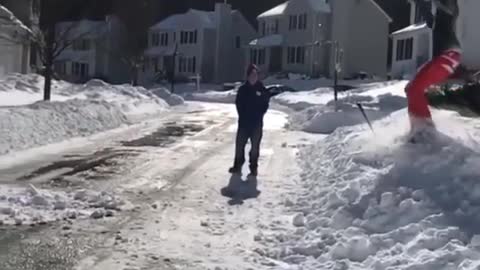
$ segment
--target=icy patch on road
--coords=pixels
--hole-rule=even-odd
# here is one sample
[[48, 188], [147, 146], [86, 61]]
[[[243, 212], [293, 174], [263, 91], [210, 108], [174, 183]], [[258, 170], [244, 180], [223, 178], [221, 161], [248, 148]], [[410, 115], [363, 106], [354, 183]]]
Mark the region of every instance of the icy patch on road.
[[2, 186], [0, 193], [0, 225], [27, 225], [47, 223], [65, 219], [100, 218], [114, 216], [116, 211], [129, 209], [131, 207], [129, 203], [107, 192], [98, 192], [87, 190], [80, 190], [67, 192], [38, 189], [33, 186], [25, 188]]
[[[284, 204], [291, 209], [291, 232], [264, 233], [261, 242], [265, 247], [258, 252], [265, 256], [288, 263], [297, 269], [408, 270], [451, 270], [456, 269], [475, 270], [480, 268], [480, 195], [479, 148], [472, 149], [466, 145], [479, 145], [459, 138], [469, 138], [466, 133], [478, 135], [480, 122], [461, 118], [454, 114], [436, 110], [433, 115], [441, 133], [431, 139], [427, 144], [411, 145], [406, 142], [408, 123], [406, 110], [402, 110], [391, 115], [389, 119], [380, 120], [375, 124], [376, 136], [363, 126], [339, 128], [317, 144], [302, 151], [300, 157], [304, 171], [301, 175], [302, 192], [287, 199]], [[442, 123], [448, 123], [448, 128], [444, 129]]]

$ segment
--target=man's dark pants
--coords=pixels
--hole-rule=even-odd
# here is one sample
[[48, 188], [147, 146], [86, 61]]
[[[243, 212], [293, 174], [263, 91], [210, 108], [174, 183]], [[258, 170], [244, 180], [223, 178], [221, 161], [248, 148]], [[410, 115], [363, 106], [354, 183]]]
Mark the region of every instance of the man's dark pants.
[[251, 149], [249, 154], [250, 170], [256, 171], [258, 167], [258, 163], [260, 152], [260, 147], [261, 141], [263, 134], [263, 124], [260, 124], [254, 127], [245, 127], [239, 126], [237, 133], [235, 155], [234, 168], [240, 169], [243, 165], [245, 161], [245, 147], [249, 139], [251, 143]]

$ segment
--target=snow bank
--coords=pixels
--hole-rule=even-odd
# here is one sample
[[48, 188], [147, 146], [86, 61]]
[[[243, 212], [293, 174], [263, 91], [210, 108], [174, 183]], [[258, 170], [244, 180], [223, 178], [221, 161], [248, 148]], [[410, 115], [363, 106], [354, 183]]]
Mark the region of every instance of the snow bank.
[[183, 104], [183, 99], [162, 89], [157, 89], [150, 91], [142, 87], [133, 87], [129, 85], [111, 85], [100, 80], [92, 80], [84, 84], [72, 84], [61, 81], [52, 80], [52, 102], [45, 102], [41, 101], [34, 103], [42, 98], [43, 77], [33, 74], [24, 75], [20, 74], [11, 74], [0, 81], [0, 98], [2, 104], [7, 106], [0, 106], [0, 156], [9, 152], [53, 143], [79, 136], [87, 136], [151, 117], [156, 116], [168, 109], [169, 105], [176, 105]]
[[128, 123], [128, 119], [119, 106], [104, 101], [88, 100], [70, 100], [65, 102], [42, 102], [36, 103], [26, 106], [0, 108], [0, 135], [0, 154], [5, 154], [11, 151], [25, 149], [36, 146], [44, 145], [61, 141], [68, 138], [90, 135], [99, 132], [118, 127], [123, 124]]
[[301, 151], [299, 159], [304, 170], [301, 176], [302, 193], [295, 192], [285, 200], [285, 205], [291, 209], [292, 232], [265, 234], [261, 242], [265, 247], [258, 252], [274, 259], [286, 262], [300, 269], [403, 270], [423, 270], [478, 269], [480, 265], [480, 187], [478, 167], [480, 163], [478, 141], [480, 121], [461, 118], [455, 113], [443, 111], [433, 111], [440, 133], [433, 137], [430, 143], [423, 145], [409, 145], [406, 141], [408, 122], [406, 109], [392, 114], [390, 118], [378, 121], [374, 125], [377, 134], [373, 134], [364, 126], [340, 128], [316, 144]]
[[330, 133], [341, 127], [350, 126], [367, 123], [356, 103], [361, 103], [368, 118], [371, 122], [383, 118], [396, 111], [406, 107], [407, 103], [405, 97], [395, 96], [390, 94], [386, 94], [377, 97], [373, 97], [365, 95], [352, 95], [345, 98], [339, 99], [337, 103], [331, 101], [324, 105], [312, 107], [295, 114], [290, 117], [290, 127], [312, 133]]
[[[183, 104], [183, 99], [176, 95], [172, 95], [166, 90], [157, 89], [153, 92], [142, 87], [134, 87], [128, 84], [120, 85], [112, 85], [97, 79], [93, 79], [84, 84], [73, 84], [63, 81], [52, 80], [52, 101], [64, 101], [72, 99], [81, 99], [104, 100], [116, 104], [121, 107], [125, 108], [125, 113], [134, 115], [147, 114], [154, 114], [164, 110], [169, 105], [173, 106]], [[43, 90], [44, 78], [36, 74], [9, 74], [0, 81], [0, 106], [10, 106], [27, 105], [42, 100], [43, 96]]]
[[[286, 92], [276, 96], [271, 100], [296, 111], [304, 110], [313, 106], [321, 105], [325, 105], [334, 99], [334, 92], [332, 87], [322, 87], [312, 84], [310, 91]], [[389, 94], [397, 96], [405, 97], [404, 89], [407, 83], [406, 81], [389, 81], [385, 82], [365, 83], [358, 84], [354, 83], [350, 85], [355, 88], [345, 91], [338, 92], [338, 99], [347, 99], [353, 95], [377, 97], [383, 95]], [[293, 88], [298, 90], [298, 88], [293, 84]]]
[[127, 202], [120, 199], [114, 195], [107, 192], [99, 192], [83, 190], [79, 190], [67, 192], [38, 189], [33, 186], [26, 188], [3, 186], [0, 190], [0, 225], [25, 225], [40, 224], [65, 219], [97, 218], [101, 218], [115, 215], [115, 211], [128, 209], [132, 206]]
[[168, 89], [164, 88], [157, 88], [149, 90], [151, 92], [155, 95], [164, 100], [171, 106], [174, 106], [184, 104], [184, 100], [181, 96], [174, 94], [171, 93]]

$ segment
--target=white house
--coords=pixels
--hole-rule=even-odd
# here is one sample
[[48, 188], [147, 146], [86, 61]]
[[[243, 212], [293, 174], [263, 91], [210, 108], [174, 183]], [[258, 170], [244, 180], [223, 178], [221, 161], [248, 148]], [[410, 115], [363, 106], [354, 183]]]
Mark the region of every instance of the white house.
[[281, 71], [307, 74], [314, 77], [323, 76], [332, 76], [336, 67], [341, 67], [339, 77], [346, 77], [358, 72], [366, 72], [373, 75], [385, 76], [387, 72], [387, 65], [389, 25], [392, 20], [374, 0], [290, 0], [260, 14], [257, 18], [259, 25], [258, 38], [253, 40], [249, 43], [249, 60], [259, 65], [265, 73], [273, 73]]
[[[148, 61], [139, 77], [143, 84], [149, 84], [154, 82], [158, 74], [172, 71], [174, 66], [176, 78], [185, 78], [199, 74], [203, 82], [224, 82], [244, 79], [245, 55], [244, 47], [255, 35], [255, 30], [238, 10], [231, 10], [230, 4], [216, 3], [214, 11], [205, 11], [190, 9], [186, 13], [173, 15], [149, 28], [148, 49], [144, 52]], [[177, 55], [173, 57], [176, 49]]]
[[111, 83], [125, 83], [129, 81], [129, 67], [122, 57], [126, 56], [123, 53], [125, 46], [127, 34], [126, 29], [122, 22], [115, 16], [107, 16], [104, 21], [81, 20], [82, 21], [63, 22], [56, 25], [57, 40], [62, 42], [62, 39], [67, 40], [72, 43], [54, 60], [55, 72], [64, 79], [74, 82], [82, 82], [94, 78], [99, 78]]
[[30, 29], [14, 16], [12, 12], [3, 6], [0, 5], [0, 76], [9, 73], [28, 73], [30, 69], [29, 67], [30, 61], [30, 43], [27, 37]]
[[[431, 29], [427, 27], [420, 13], [418, 8], [413, 0], [408, 0], [411, 6], [410, 19], [410, 25], [391, 34], [393, 45], [391, 75], [395, 78], [411, 78], [416, 72], [418, 68], [432, 57], [432, 33]], [[480, 23], [480, 18], [477, 13], [480, 9], [480, 1], [476, 0], [459, 0], [460, 15], [457, 24], [457, 29], [463, 52], [462, 60], [462, 64], [471, 69], [480, 69], [480, 54], [477, 49], [480, 48], [480, 31], [477, 30]], [[435, 12], [435, 7], [432, 5], [432, 12]]]

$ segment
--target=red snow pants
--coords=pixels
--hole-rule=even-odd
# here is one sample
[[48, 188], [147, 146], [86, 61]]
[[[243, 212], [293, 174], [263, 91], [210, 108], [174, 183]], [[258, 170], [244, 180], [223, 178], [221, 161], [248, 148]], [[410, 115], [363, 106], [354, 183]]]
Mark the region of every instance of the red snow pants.
[[444, 51], [441, 55], [436, 57], [421, 67], [418, 71], [415, 77], [408, 85], [406, 90], [408, 102], [408, 110], [411, 117], [427, 119], [431, 119], [431, 113], [428, 107], [428, 101], [425, 93], [428, 87], [442, 82], [449, 78], [454, 73], [460, 62], [461, 54], [460, 50], [454, 49]]

